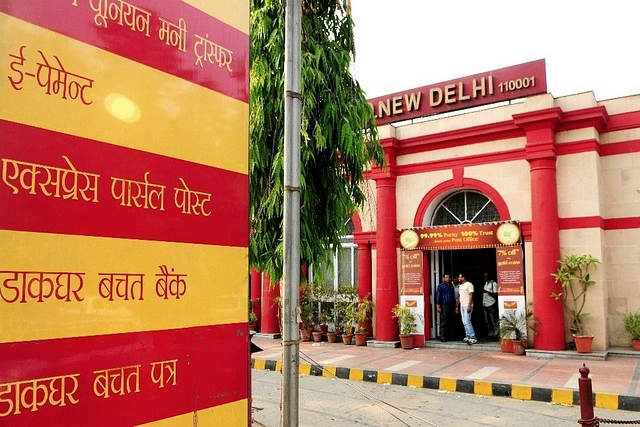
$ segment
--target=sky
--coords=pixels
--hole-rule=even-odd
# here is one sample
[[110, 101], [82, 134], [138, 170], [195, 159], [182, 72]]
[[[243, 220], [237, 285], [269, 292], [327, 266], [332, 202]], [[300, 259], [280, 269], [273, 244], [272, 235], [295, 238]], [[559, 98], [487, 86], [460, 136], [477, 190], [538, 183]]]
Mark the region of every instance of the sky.
[[369, 99], [376, 97], [540, 59], [546, 59], [547, 90], [555, 97], [593, 91], [597, 100], [611, 99], [640, 93], [640, 0], [581, 1], [567, 0], [351, 0], [355, 28], [356, 58], [353, 72]]

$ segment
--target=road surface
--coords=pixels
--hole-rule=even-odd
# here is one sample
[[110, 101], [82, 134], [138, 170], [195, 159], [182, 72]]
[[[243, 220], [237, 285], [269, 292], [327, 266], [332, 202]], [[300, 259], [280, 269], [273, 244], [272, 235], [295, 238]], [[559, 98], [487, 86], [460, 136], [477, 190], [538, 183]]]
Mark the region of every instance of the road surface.
[[[311, 376], [301, 376], [299, 384], [299, 426], [305, 427], [358, 426], [409, 426], [413, 427], [436, 426], [444, 427], [453, 426], [515, 426], [519, 427], [578, 426], [580, 411], [579, 406], [567, 406], [534, 401], [522, 401], [512, 398], [488, 396], [416, 388]], [[254, 427], [276, 427], [280, 425], [281, 373], [265, 370], [252, 370], [253, 383], [252, 387]], [[639, 420], [640, 414], [634, 412], [595, 408], [595, 415], [601, 418], [621, 420]]]

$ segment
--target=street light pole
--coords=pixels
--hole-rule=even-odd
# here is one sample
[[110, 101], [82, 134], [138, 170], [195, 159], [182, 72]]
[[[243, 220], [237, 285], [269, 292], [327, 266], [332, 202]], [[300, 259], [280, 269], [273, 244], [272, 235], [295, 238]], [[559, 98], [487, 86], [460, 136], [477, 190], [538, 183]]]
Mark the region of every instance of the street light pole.
[[299, 426], [299, 341], [298, 318], [300, 272], [300, 142], [301, 108], [301, 21], [302, 15], [301, 0], [287, 0], [285, 14], [285, 60], [284, 77], [285, 103], [284, 117], [285, 121], [284, 138], [284, 226], [283, 240], [284, 248], [283, 273], [283, 330], [282, 407], [281, 426], [286, 427]]

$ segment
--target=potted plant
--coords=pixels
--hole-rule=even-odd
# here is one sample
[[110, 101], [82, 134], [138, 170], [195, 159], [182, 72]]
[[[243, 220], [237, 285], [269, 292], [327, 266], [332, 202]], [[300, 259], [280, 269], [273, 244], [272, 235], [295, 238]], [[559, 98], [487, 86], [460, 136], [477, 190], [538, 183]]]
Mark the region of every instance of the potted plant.
[[323, 332], [318, 330], [318, 331], [313, 330], [312, 333], [313, 341], [316, 342], [321, 342], [323, 337]]
[[367, 321], [371, 319], [371, 313], [374, 307], [374, 302], [369, 299], [370, 295], [369, 293], [362, 298], [360, 298], [354, 302], [356, 305], [356, 319], [358, 326], [356, 334], [356, 345], [362, 346], [366, 346], [367, 342], [366, 341], [368, 334], [367, 328], [366, 327]]
[[632, 339], [632, 344], [635, 351], [640, 351], [640, 310], [635, 312], [626, 314], [624, 318], [625, 329]]
[[300, 335], [301, 341], [310, 341], [313, 329], [314, 329], [314, 319], [316, 318], [313, 297], [311, 287], [305, 280], [300, 285], [299, 303], [300, 325]]
[[248, 325], [250, 330], [254, 331], [258, 330], [257, 329], [256, 323], [258, 319], [256, 314], [252, 311], [250, 311], [249, 314], [249, 321]]
[[342, 339], [344, 344], [351, 344], [352, 336], [352, 326], [356, 323], [358, 318], [357, 313], [357, 289], [352, 285], [347, 284], [340, 287], [335, 299], [335, 324], [340, 326], [336, 328], [342, 330]]
[[326, 335], [327, 337], [327, 341], [330, 343], [335, 343], [337, 340], [337, 336], [338, 334], [336, 330], [334, 329], [329, 329]]
[[333, 294], [333, 290], [328, 289], [322, 281], [315, 281], [310, 284], [308, 289], [310, 293], [310, 304], [312, 307], [312, 314], [315, 316], [313, 320], [317, 326], [319, 331], [326, 335], [328, 330], [329, 316], [327, 310], [329, 305], [329, 301]]
[[580, 255], [570, 254], [564, 256], [558, 261], [559, 265], [557, 272], [552, 274], [556, 283], [560, 283], [562, 290], [558, 293], [551, 293], [551, 297], [557, 300], [561, 300], [565, 309], [572, 319], [569, 329], [573, 336], [576, 348], [579, 353], [590, 353], [593, 339], [593, 335], [586, 335], [584, 328], [584, 318], [590, 314], [584, 311], [587, 291], [595, 285], [595, 281], [591, 280], [589, 271], [591, 267], [596, 267], [601, 261], [590, 255]]
[[[352, 302], [352, 303], [346, 305], [345, 312], [343, 318], [343, 331], [342, 338], [344, 344], [351, 344], [353, 337], [352, 331], [354, 326], [357, 322], [358, 317], [357, 310], [357, 305]], [[366, 335], [365, 338], [366, 341]]]
[[[338, 292], [332, 289], [329, 290], [326, 290], [326, 299], [322, 306], [323, 310], [321, 313], [321, 321], [325, 322], [326, 328], [325, 333], [327, 337], [327, 341], [334, 344], [337, 340], [337, 336], [342, 334], [342, 329], [339, 317], [337, 305], [337, 298]], [[323, 327], [321, 323], [321, 331]]]
[[279, 295], [272, 298], [272, 308], [277, 306], [277, 316], [280, 335], [281, 336], [283, 336], [283, 300], [282, 296]]
[[319, 331], [324, 334], [328, 333], [329, 325], [329, 314], [326, 312], [323, 311], [319, 312], [317, 321], [319, 326]]
[[529, 331], [533, 335], [538, 333], [539, 320], [534, 315], [532, 309], [528, 308], [525, 310], [505, 310], [500, 319], [499, 333], [502, 341], [507, 340], [511, 340], [512, 344], [513, 353], [517, 355], [524, 355], [527, 344], [527, 335]]
[[[248, 312], [249, 310], [248, 317], [248, 324], [249, 330], [254, 331], [258, 330], [257, 329], [257, 321], [258, 319], [256, 314], [254, 313], [253, 308], [253, 300], [249, 299]], [[259, 298], [257, 298], [256, 301], [259, 301]]]
[[392, 309], [393, 317], [397, 318], [400, 331], [399, 337], [401, 344], [401, 348], [406, 349], [411, 349], [414, 347], [413, 340], [413, 336], [417, 331], [417, 321], [419, 317], [422, 321], [422, 316], [420, 316], [409, 308], [396, 304]]
[[315, 320], [318, 326], [318, 329], [312, 332], [314, 341], [318, 342], [322, 341], [324, 335], [328, 333], [328, 328], [329, 318], [327, 313], [323, 311], [317, 311], [317, 317]]

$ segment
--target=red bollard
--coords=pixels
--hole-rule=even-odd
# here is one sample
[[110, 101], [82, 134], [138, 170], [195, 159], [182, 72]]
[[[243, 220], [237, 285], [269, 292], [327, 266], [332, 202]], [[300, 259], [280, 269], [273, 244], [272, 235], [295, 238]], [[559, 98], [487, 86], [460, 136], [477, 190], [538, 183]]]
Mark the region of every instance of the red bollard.
[[590, 371], [583, 362], [583, 367], [579, 369], [581, 375], [578, 381], [581, 419], [577, 422], [583, 426], [591, 427], [595, 426], [596, 419], [594, 413], [594, 406], [591, 380], [588, 376]]

